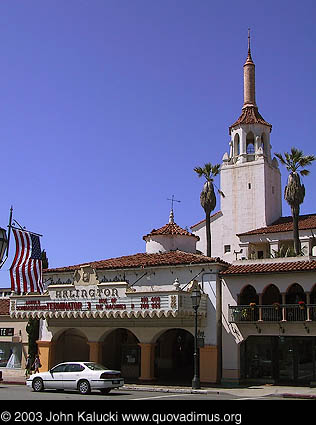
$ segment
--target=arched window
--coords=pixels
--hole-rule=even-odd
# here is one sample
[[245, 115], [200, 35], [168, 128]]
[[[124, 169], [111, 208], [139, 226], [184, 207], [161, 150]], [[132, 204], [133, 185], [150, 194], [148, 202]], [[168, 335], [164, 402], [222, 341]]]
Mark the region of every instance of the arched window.
[[[316, 303], [316, 284], [315, 284], [312, 289], [312, 290], [310, 294], [310, 304], [315, 305]], [[316, 309], [315, 307], [311, 307], [310, 310], [310, 319], [314, 321], [316, 320]]]
[[239, 304], [242, 305], [249, 305], [250, 303], [254, 303], [258, 304], [259, 298], [254, 287], [252, 285], [248, 285], [244, 287], [240, 294]]
[[288, 289], [286, 295], [286, 304], [296, 304], [300, 302], [300, 301], [304, 301], [306, 304], [306, 294], [300, 284], [294, 283]]
[[277, 303], [281, 304], [282, 302], [282, 297], [279, 290], [274, 284], [270, 284], [264, 291], [262, 297], [262, 304], [265, 305], [271, 305], [275, 303]]
[[261, 146], [264, 154], [266, 155], [267, 151], [267, 137], [265, 133], [262, 133], [261, 138]]
[[316, 283], [313, 287], [313, 288], [310, 294], [310, 304], [316, 304]]
[[238, 133], [237, 133], [234, 138], [234, 154], [232, 155], [236, 156], [240, 155], [240, 138]]
[[254, 134], [251, 132], [249, 132], [246, 137], [246, 153], [249, 154], [253, 154], [255, 153], [254, 140]]

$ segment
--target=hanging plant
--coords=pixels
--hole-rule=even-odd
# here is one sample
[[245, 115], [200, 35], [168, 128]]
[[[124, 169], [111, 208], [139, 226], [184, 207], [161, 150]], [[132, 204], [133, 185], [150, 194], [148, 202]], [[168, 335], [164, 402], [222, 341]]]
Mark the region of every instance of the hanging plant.
[[302, 308], [302, 311], [305, 307], [305, 302], [304, 301], [300, 301], [298, 303], [301, 310]]

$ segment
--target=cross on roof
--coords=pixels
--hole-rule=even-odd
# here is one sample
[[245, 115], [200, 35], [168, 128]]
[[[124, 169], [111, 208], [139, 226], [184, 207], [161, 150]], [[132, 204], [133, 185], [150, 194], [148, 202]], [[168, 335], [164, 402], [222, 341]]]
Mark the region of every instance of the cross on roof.
[[169, 198], [166, 199], [171, 201], [171, 210], [173, 210], [173, 206], [174, 202], [176, 202], [180, 203], [181, 201], [174, 199], [174, 195], [173, 194], [171, 199]]

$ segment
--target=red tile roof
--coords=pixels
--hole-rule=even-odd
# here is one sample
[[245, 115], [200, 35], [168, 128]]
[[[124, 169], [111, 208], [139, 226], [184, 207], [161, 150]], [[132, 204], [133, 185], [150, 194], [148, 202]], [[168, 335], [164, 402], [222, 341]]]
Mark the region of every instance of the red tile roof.
[[[229, 264], [218, 258], [213, 258], [198, 254], [189, 253], [181, 251], [171, 251], [171, 252], [147, 254], [148, 253], [141, 253], [98, 261], [88, 262], [94, 269], [105, 269], [107, 270], [133, 268], [142, 268], [160, 266], [190, 265], [219, 263], [225, 265]], [[82, 264], [57, 268], [51, 268], [43, 271], [46, 273], [74, 271], [80, 269], [81, 266], [88, 263], [84, 263]]]
[[[285, 232], [289, 231], [293, 231], [293, 220], [291, 215], [286, 217], [282, 217], [277, 220], [269, 226], [256, 229], [237, 235], [238, 236], [251, 235], [269, 233]], [[314, 229], [316, 230], [316, 214], [311, 214], [307, 215], [301, 215], [299, 218], [299, 230], [303, 230]]]
[[154, 229], [148, 234], [144, 236], [143, 237], [144, 240], [148, 237], [152, 235], [179, 235], [190, 236], [196, 238], [197, 240], [201, 239], [198, 236], [194, 235], [186, 230], [182, 228], [175, 223], [169, 223], [159, 229]]
[[4, 299], [0, 300], [0, 315], [8, 315], [11, 313], [9, 312], [10, 300], [8, 299]]
[[242, 109], [242, 113], [236, 122], [232, 124], [229, 128], [229, 133], [231, 133], [231, 129], [236, 126], [240, 124], [255, 124], [257, 123], [265, 125], [270, 127], [270, 132], [272, 128], [272, 125], [265, 121], [259, 112], [257, 107], [251, 106], [249, 106]]
[[252, 264], [234, 264], [229, 266], [225, 271], [221, 272], [221, 275], [233, 275], [254, 274], [269, 273], [302, 272], [310, 271], [315, 272], [316, 270], [316, 261], [295, 261], [291, 262], [273, 262], [258, 264], [260, 263]]

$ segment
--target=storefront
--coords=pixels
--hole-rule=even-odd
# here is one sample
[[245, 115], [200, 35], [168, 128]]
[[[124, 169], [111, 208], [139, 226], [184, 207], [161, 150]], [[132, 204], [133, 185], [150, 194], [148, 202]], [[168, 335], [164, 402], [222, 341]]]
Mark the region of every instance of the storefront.
[[28, 335], [26, 331], [27, 319], [11, 318], [9, 311], [10, 301], [7, 297], [0, 300], [0, 368], [4, 379], [10, 376], [15, 376], [24, 373], [25, 360], [27, 355], [28, 345]]
[[240, 351], [241, 371], [241, 379], [246, 381], [252, 380], [262, 382], [272, 382], [277, 384], [300, 385], [308, 385], [316, 381], [316, 363], [315, 359], [316, 347], [316, 337], [312, 336], [251, 336], [241, 343]]

